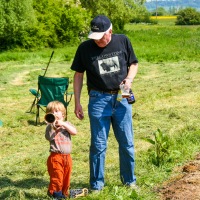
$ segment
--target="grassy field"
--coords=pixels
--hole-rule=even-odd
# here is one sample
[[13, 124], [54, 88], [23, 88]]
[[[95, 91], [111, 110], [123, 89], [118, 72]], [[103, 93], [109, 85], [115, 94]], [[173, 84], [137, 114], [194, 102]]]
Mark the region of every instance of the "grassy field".
[[[99, 194], [91, 194], [81, 199], [96, 200], [100, 199], [113, 200], [128, 200], [132, 199], [143, 200], [150, 200], [161, 199], [158, 190], [169, 178], [177, 175], [179, 166], [192, 159], [199, 150], [200, 132], [199, 128], [200, 110], [200, 27], [178, 27], [161, 24], [155, 25], [138, 25], [130, 24], [126, 26], [126, 33], [131, 40], [136, 53], [140, 62], [139, 71], [132, 88], [135, 94], [136, 102], [133, 106], [133, 118], [135, 134], [136, 173], [138, 185], [140, 189], [137, 193], [122, 186], [119, 177], [118, 146], [112, 131], [110, 132], [107, 152], [105, 173], [106, 185], [104, 190]], [[49, 178], [46, 168], [46, 160], [49, 154], [49, 145], [44, 137], [45, 123], [35, 126], [35, 114], [27, 113], [32, 103], [34, 98], [29, 92], [30, 87], [37, 89], [37, 75], [43, 75], [51, 54], [52, 50], [48, 49], [35, 52], [5, 52], [0, 54], [0, 120], [4, 123], [0, 130], [0, 199], [9, 200], [42, 199], [49, 199], [46, 194]], [[73, 99], [68, 108], [68, 119], [78, 128], [78, 135], [73, 137], [73, 170], [71, 184], [71, 188], [89, 187], [89, 178], [88, 155], [90, 137], [89, 122], [87, 114], [87, 106], [88, 98], [85, 85], [81, 101], [85, 112], [85, 119], [81, 122], [73, 115], [74, 105]], [[70, 80], [69, 91], [72, 91], [72, 84], [73, 72], [69, 69], [76, 47], [71, 46], [61, 49], [55, 49], [55, 53], [48, 70], [46, 76], [68, 76]], [[167, 148], [167, 153], [162, 155], [163, 163], [159, 166], [153, 161], [160, 156], [155, 148], [155, 144], [161, 144]], [[144, 139], [148, 138], [155, 140], [154, 134], [159, 130], [168, 139], [152, 144]], [[41, 113], [41, 122], [45, 114]]]

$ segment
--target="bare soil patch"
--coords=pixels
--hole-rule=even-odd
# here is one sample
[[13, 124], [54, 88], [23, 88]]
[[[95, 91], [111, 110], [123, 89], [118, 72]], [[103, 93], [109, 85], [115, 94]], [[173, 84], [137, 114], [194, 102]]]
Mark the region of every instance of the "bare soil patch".
[[170, 180], [166, 183], [164, 185], [160, 190], [161, 198], [163, 200], [200, 200], [200, 153], [199, 153], [194, 161], [189, 162], [189, 163], [182, 167], [181, 168], [181, 172], [180, 176], [175, 178], [172, 180]]
[[23, 80], [25, 76], [29, 73], [29, 71], [25, 71], [21, 73], [16, 75], [14, 80], [12, 82], [13, 85], [23, 85], [24, 84]]

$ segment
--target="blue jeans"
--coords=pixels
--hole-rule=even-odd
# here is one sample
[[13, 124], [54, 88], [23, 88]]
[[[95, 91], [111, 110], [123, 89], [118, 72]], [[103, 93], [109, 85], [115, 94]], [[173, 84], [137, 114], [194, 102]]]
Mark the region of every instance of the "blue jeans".
[[113, 129], [117, 142], [118, 140], [119, 148], [120, 176], [122, 183], [126, 185], [129, 185], [136, 182], [136, 178], [134, 174], [134, 167], [135, 163], [134, 154], [133, 131], [132, 118], [132, 108], [131, 104], [128, 104], [127, 100], [123, 99], [120, 101], [117, 100], [117, 94], [113, 94], [115, 95], [99, 92], [100, 91], [91, 90], [89, 94], [90, 98], [89, 99], [88, 110], [90, 121], [91, 135], [90, 158], [90, 183], [91, 189], [100, 190], [104, 187], [104, 175], [105, 157], [107, 146], [107, 141], [110, 128], [111, 124]]

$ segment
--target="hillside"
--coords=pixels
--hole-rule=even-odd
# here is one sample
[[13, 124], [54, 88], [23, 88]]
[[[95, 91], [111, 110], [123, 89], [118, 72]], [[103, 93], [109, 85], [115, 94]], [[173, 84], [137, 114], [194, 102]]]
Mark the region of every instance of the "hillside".
[[172, 9], [178, 10], [183, 8], [190, 7], [194, 8], [200, 11], [200, 0], [192, 0], [194, 1], [188, 0], [147, 0], [145, 4], [146, 8], [150, 11], [152, 11], [156, 10], [156, 7], [162, 7], [167, 11], [171, 10]]

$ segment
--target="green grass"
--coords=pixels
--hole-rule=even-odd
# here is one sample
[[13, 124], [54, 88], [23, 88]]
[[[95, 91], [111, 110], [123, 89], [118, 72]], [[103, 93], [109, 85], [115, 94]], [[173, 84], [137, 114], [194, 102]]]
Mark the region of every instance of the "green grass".
[[[112, 131], [110, 132], [107, 152], [105, 173], [106, 185], [102, 193], [89, 195], [81, 199], [101, 200], [99, 199], [114, 200], [118, 199], [123, 200], [135, 199], [140, 200], [148, 200], [161, 199], [158, 192], [158, 188], [171, 177], [176, 176], [175, 168], [182, 165], [194, 157], [199, 150], [200, 133], [199, 129], [200, 111], [200, 79], [199, 48], [200, 42], [199, 27], [171, 27], [160, 25], [127, 25], [126, 32], [131, 39], [140, 63], [139, 71], [132, 88], [136, 98], [136, 102], [133, 106], [133, 118], [135, 134], [136, 175], [140, 191], [136, 193], [122, 186], [119, 176], [118, 146]], [[1, 148], [0, 159], [0, 199], [9, 200], [42, 199], [49, 199], [46, 194], [49, 178], [46, 167], [46, 161], [49, 154], [49, 145], [44, 136], [45, 124], [35, 125], [35, 114], [25, 113], [29, 110], [34, 98], [29, 92], [29, 88], [37, 88], [37, 75], [43, 75], [51, 54], [52, 49], [35, 52], [5, 52], [0, 54], [0, 114], [0, 120], [4, 123], [0, 130], [0, 144]], [[68, 108], [68, 120], [78, 128], [78, 135], [73, 137], [73, 170], [71, 182], [71, 188], [89, 187], [89, 169], [88, 160], [90, 137], [89, 120], [87, 114], [87, 107], [88, 97], [84, 81], [83, 95], [81, 99], [86, 118], [80, 122], [74, 115], [74, 104], [73, 99]], [[69, 69], [76, 47], [67, 47], [63, 49], [55, 49], [55, 53], [47, 71], [47, 76], [70, 76], [70, 86], [68, 90], [72, 90], [73, 72]], [[151, 158], [155, 152], [153, 146], [142, 138], [151, 136], [158, 128], [170, 137], [170, 158], [159, 167], [153, 164]], [[41, 122], [45, 114], [41, 113]]]
[[200, 61], [200, 26], [191, 27], [189, 26], [164, 26], [159, 24], [157, 25], [140, 25], [142, 24], [134, 25], [130, 24], [126, 26], [127, 34], [131, 40], [134, 48], [140, 61], [157, 62], [162, 62], [171, 61], [175, 62], [184, 61]]

